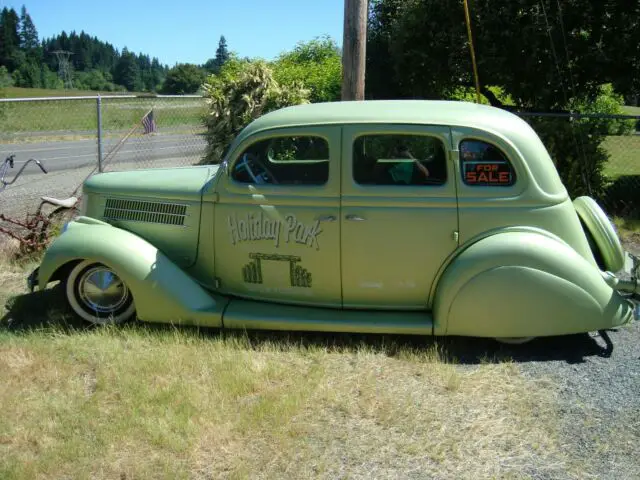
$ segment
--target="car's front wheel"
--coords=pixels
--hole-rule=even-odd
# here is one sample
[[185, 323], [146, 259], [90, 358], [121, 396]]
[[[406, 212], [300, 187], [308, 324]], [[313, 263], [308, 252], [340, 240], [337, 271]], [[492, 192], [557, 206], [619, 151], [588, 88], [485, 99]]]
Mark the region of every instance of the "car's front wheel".
[[67, 301], [74, 313], [84, 320], [97, 325], [118, 324], [128, 321], [134, 316], [135, 308], [133, 297], [130, 290], [123, 280], [110, 268], [102, 264], [85, 260], [74, 266], [67, 278], [65, 292]]

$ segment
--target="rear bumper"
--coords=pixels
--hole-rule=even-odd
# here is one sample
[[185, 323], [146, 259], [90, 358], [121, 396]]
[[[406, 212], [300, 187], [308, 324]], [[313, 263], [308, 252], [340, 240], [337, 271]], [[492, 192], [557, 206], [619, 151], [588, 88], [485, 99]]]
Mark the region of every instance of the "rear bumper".
[[620, 289], [634, 305], [634, 310], [633, 319], [636, 321], [640, 321], [640, 282], [639, 278], [640, 274], [638, 267], [640, 264], [640, 258], [626, 251], [625, 256], [625, 264], [622, 271], [617, 275], [620, 279], [619, 284]]

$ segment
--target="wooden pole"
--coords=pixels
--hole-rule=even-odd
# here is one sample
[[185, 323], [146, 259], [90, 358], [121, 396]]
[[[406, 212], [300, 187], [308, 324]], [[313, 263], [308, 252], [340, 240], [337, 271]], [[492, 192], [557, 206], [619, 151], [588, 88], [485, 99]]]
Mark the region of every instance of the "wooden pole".
[[344, 7], [344, 20], [343, 43], [342, 64], [343, 68], [342, 91], [342, 100], [364, 100], [366, 52], [367, 10], [367, 0], [345, 0]]
[[470, 16], [468, 6], [467, 0], [464, 0], [464, 5], [465, 17], [468, 35], [473, 70], [475, 82], [476, 92], [476, 97], [477, 103], [480, 103], [480, 87], [477, 68], [476, 64], [475, 53], [471, 28]]

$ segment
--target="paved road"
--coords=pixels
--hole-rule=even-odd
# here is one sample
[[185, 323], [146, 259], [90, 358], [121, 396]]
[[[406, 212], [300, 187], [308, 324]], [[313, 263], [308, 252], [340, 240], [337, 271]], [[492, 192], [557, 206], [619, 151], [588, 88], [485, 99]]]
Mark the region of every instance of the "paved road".
[[[206, 143], [202, 136], [191, 134], [162, 134], [128, 139], [111, 157], [109, 154], [119, 142], [120, 138], [108, 138], [103, 141], [103, 156], [106, 160], [105, 168], [112, 164], [120, 164], [135, 163], [152, 167], [155, 161], [165, 159], [175, 159], [176, 165], [181, 166], [192, 163], [193, 157], [203, 153]], [[29, 158], [34, 157], [42, 161], [49, 172], [53, 172], [87, 167], [89, 165], [97, 166], [98, 150], [96, 138], [91, 140], [53, 141], [30, 143], [0, 144], [0, 161], [10, 154], [16, 153], [16, 168], [20, 168]], [[36, 175], [42, 175], [36, 165], [30, 166], [23, 172], [23, 176]]]
[[[41, 196], [50, 196], [58, 198], [66, 198], [78, 192], [79, 187], [86, 178], [97, 171], [97, 139], [89, 140], [55, 141], [28, 143], [0, 144], [0, 161], [10, 154], [16, 154], [16, 164], [14, 170], [10, 171], [9, 178], [30, 158], [34, 157], [41, 160], [48, 172], [47, 176], [33, 163], [28, 166], [18, 180], [0, 193], [0, 213], [20, 217], [35, 210]], [[103, 145], [103, 156], [106, 160], [104, 167], [105, 171], [184, 166], [195, 164], [202, 158], [206, 143], [202, 136], [191, 134], [157, 134], [128, 139], [111, 158], [109, 154], [121, 138], [105, 139]]]

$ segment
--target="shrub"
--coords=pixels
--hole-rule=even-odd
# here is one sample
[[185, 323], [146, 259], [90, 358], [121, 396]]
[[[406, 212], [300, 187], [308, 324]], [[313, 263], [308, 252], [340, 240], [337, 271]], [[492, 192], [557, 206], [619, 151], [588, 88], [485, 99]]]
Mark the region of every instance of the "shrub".
[[[609, 158], [609, 154], [601, 145], [607, 136], [631, 134], [633, 127], [633, 121], [618, 119], [595, 118], [541, 117], [525, 117], [541, 138], [555, 163], [559, 173], [571, 196], [589, 195], [599, 200], [604, 197], [608, 182], [603, 170]], [[598, 95], [594, 100], [571, 100], [567, 107], [571, 111], [590, 114], [622, 114], [623, 98], [615, 93], [610, 85], [602, 85]]]
[[228, 146], [239, 132], [253, 120], [271, 111], [287, 106], [309, 102], [309, 91], [296, 82], [282, 87], [274, 78], [273, 70], [263, 61], [253, 61], [232, 59], [225, 63], [219, 75], [209, 75], [203, 85], [203, 92], [208, 108], [204, 121], [207, 130], [206, 134], [207, 146], [205, 158], [200, 163], [213, 164], [220, 162]]
[[281, 86], [290, 86], [296, 84], [302, 85], [310, 90], [309, 100], [313, 103], [335, 101], [340, 100], [342, 83], [342, 62], [340, 50], [333, 40], [328, 37], [322, 37], [306, 42], [299, 42], [292, 51], [281, 54], [272, 65], [275, 78]]

